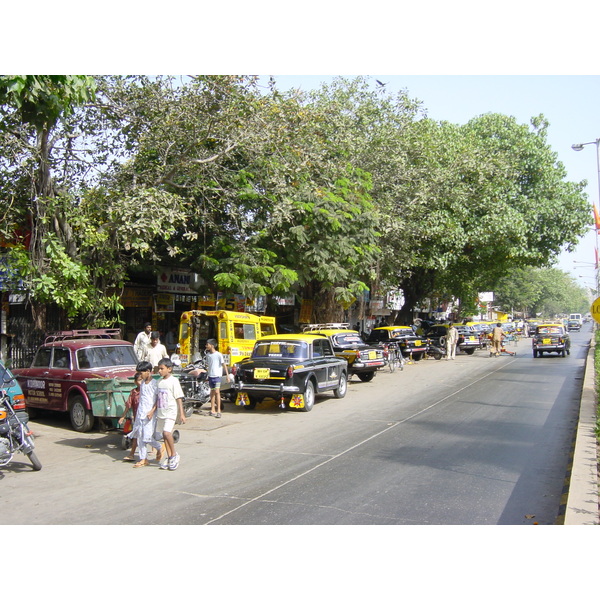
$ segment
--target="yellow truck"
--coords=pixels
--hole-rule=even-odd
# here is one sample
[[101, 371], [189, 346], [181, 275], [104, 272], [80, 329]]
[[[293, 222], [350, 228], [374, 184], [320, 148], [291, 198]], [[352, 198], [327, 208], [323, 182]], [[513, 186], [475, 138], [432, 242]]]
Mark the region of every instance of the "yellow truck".
[[219, 352], [223, 354], [226, 364], [231, 366], [251, 354], [255, 341], [266, 335], [273, 335], [277, 333], [275, 321], [275, 317], [263, 316], [250, 313], [221, 310], [191, 310], [183, 313], [180, 318], [179, 335], [179, 348], [178, 352], [182, 367], [194, 362], [200, 358], [205, 349], [206, 341], [211, 338], [217, 340]]

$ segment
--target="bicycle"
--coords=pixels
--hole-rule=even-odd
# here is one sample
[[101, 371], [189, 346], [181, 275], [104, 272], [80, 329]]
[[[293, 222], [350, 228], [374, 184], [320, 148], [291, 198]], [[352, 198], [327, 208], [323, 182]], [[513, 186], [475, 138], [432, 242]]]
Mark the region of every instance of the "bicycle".
[[397, 345], [391, 345], [391, 344], [386, 347], [386, 353], [388, 365], [390, 372], [394, 372], [398, 367], [403, 371], [404, 365], [404, 359]]

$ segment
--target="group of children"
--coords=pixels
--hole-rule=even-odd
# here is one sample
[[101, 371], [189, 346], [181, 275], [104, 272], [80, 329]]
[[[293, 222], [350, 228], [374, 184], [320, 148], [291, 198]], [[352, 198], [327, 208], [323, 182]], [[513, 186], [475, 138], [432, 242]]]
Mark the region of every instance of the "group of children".
[[[130, 454], [124, 459], [134, 461], [135, 449], [139, 451], [139, 461], [134, 464], [135, 468], [149, 466], [147, 443], [157, 450], [156, 459], [160, 464], [161, 469], [175, 470], [179, 465], [180, 458], [175, 449], [173, 434], [174, 426], [179, 417], [182, 423], [186, 422], [183, 406], [184, 395], [178, 378], [172, 375], [173, 364], [169, 358], [162, 358], [158, 364], [158, 372], [161, 377], [158, 381], [153, 378], [153, 365], [147, 361], [142, 361], [136, 365], [135, 387], [129, 397], [123, 415], [119, 422], [123, 423], [130, 408], [134, 417], [132, 430], [129, 434], [133, 441]], [[165, 462], [161, 463], [164, 453], [160, 438], [163, 439], [167, 457]]]
[[[133, 430], [128, 434], [132, 440], [131, 452], [124, 460], [134, 461], [136, 447], [139, 453], [139, 461], [133, 466], [137, 468], [149, 465], [147, 443], [157, 450], [156, 459], [160, 464], [164, 454], [162, 444], [158, 441], [163, 438], [167, 456], [167, 460], [160, 465], [161, 469], [176, 470], [179, 464], [180, 458], [174, 447], [173, 428], [179, 417], [182, 423], [186, 422], [183, 406], [184, 395], [179, 379], [172, 375], [173, 363], [169, 358], [163, 358], [158, 363], [158, 372], [161, 377], [157, 382], [153, 377], [153, 365], [145, 360], [137, 364], [135, 379], [136, 387], [132, 390], [119, 423], [123, 424], [130, 409], [133, 415]], [[206, 342], [208, 377], [211, 394], [211, 409], [210, 416], [221, 417], [221, 406], [220, 387], [223, 368], [228, 378], [232, 379], [222, 354], [217, 351], [217, 340], [210, 339]], [[197, 375], [205, 369], [196, 369], [189, 374]]]

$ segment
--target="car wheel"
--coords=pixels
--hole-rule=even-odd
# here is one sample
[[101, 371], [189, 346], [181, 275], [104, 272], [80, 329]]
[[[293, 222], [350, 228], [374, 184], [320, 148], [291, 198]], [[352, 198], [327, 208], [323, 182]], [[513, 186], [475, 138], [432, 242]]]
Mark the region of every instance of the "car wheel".
[[412, 356], [413, 361], [417, 362], [418, 361], [422, 359], [423, 355], [423, 353], [421, 352], [414, 354]]
[[470, 355], [474, 354], [475, 349], [473, 348], [468, 348], [463, 351], [467, 354]]
[[184, 414], [186, 418], [186, 419], [191, 417], [192, 416], [194, 411], [194, 407], [193, 403], [184, 403]]
[[301, 409], [305, 412], [311, 411], [314, 405], [315, 399], [315, 393], [313, 381], [308, 379], [304, 393], [304, 407]]
[[334, 391], [334, 396], [337, 398], [342, 398], [346, 395], [347, 387], [347, 382], [346, 373], [341, 373], [338, 386]]
[[249, 411], [255, 409], [257, 404], [257, 400], [255, 398], [249, 397], [248, 399], [248, 403], [245, 404], [244, 409]]
[[534, 349], [533, 352], [533, 357], [536, 358], [538, 357], [538, 351]]
[[121, 447], [123, 451], [127, 450], [131, 448], [131, 439], [128, 435], [124, 434], [122, 437], [121, 442]]
[[374, 371], [370, 372], [362, 373], [357, 373], [358, 378], [363, 382], [368, 382], [372, 381], [375, 375]]
[[566, 351], [563, 347], [561, 354], [562, 357], [566, 357]]
[[86, 408], [83, 396], [77, 395], [72, 398], [69, 404], [69, 413], [73, 430], [80, 432], [87, 432], [92, 429], [94, 422], [94, 418], [92, 412]]

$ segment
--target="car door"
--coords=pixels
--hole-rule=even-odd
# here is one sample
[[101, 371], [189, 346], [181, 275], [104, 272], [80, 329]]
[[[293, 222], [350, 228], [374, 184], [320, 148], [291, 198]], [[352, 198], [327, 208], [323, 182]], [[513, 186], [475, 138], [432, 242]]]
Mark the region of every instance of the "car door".
[[317, 381], [318, 391], [323, 391], [328, 389], [328, 361], [326, 357], [324, 348], [325, 344], [329, 340], [321, 339], [313, 340], [313, 350], [312, 354], [313, 358], [313, 365], [314, 371]]
[[323, 356], [327, 371], [327, 388], [329, 389], [337, 387], [341, 373], [342, 364], [337, 356], [336, 357], [329, 339], [324, 339], [322, 347]]
[[22, 378], [19, 382], [25, 394], [27, 405], [32, 407], [43, 408], [47, 408], [50, 401], [48, 393], [49, 387], [48, 387], [52, 354], [52, 347], [40, 347], [37, 352], [30, 368], [25, 371]]
[[69, 348], [59, 347], [54, 347], [52, 357], [49, 375], [48, 388], [48, 393], [50, 408], [54, 408], [58, 410], [63, 410], [69, 389], [72, 385], [71, 379], [72, 375], [71, 360], [71, 353]]

